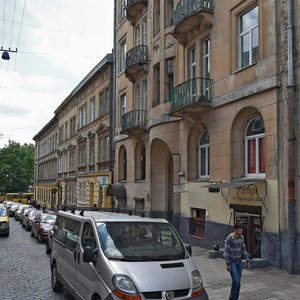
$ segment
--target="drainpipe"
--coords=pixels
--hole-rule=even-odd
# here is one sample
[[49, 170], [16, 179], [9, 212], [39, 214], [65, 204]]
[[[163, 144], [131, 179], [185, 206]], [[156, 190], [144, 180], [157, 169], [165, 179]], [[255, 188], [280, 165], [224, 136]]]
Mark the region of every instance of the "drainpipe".
[[295, 131], [294, 121], [295, 103], [294, 84], [293, 61], [293, 39], [292, 0], [288, 0], [287, 5], [288, 3], [288, 25], [287, 29], [288, 37], [288, 82], [287, 89], [288, 111], [288, 178], [288, 249], [289, 247], [288, 256], [288, 274], [295, 274], [295, 246], [296, 242], [295, 237], [295, 208], [296, 204], [295, 191], [295, 164], [295, 160], [296, 156], [295, 151]]
[[111, 179], [111, 183], [114, 183], [114, 167], [115, 157], [114, 159], [115, 147], [114, 141], [115, 133], [115, 123], [116, 117], [115, 119], [116, 111], [116, 51], [116, 22], [117, 18], [116, 13], [116, 9], [117, 1], [115, 0], [114, 3], [114, 16], [113, 20], [114, 24], [113, 23], [114, 32], [113, 30], [114, 38], [113, 36], [112, 62], [110, 66], [110, 83], [112, 83], [112, 86], [110, 94], [110, 165]]

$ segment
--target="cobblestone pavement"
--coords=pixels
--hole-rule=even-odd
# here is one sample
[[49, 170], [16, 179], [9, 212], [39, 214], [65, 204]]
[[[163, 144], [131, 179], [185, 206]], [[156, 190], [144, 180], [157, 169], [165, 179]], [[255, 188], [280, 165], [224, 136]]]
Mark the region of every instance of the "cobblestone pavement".
[[44, 243], [39, 244], [36, 239], [30, 237], [30, 232], [25, 231], [19, 223], [14, 218], [10, 218], [10, 236], [8, 237], [0, 236], [0, 300], [12, 300], [17, 299], [28, 300], [69, 300], [74, 299], [66, 293], [60, 294], [56, 294], [52, 291], [51, 284], [51, 277], [49, 261], [49, 255], [46, 254]]
[[[269, 267], [259, 269], [243, 270], [242, 281], [240, 296], [240, 300], [300, 300], [300, 275], [290, 275], [285, 271]], [[231, 279], [230, 274], [226, 271], [226, 267], [223, 259], [219, 258], [209, 258], [208, 250], [201, 248], [193, 247], [193, 258], [199, 268], [210, 300], [228, 300], [231, 286]]]

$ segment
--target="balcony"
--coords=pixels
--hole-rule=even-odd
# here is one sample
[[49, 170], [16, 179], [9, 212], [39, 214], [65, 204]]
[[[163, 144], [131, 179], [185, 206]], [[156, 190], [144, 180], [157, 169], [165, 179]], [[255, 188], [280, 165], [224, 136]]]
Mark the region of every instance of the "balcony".
[[136, 21], [141, 15], [144, 9], [147, 8], [148, 0], [127, 0], [127, 4], [125, 8], [126, 10], [126, 17], [128, 21], [129, 21], [131, 25], [135, 25]]
[[173, 34], [175, 38], [180, 44], [184, 46], [196, 37], [203, 33], [212, 27], [213, 23], [213, 5], [212, 0], [181, 0], [177, 5], [175, 10], [174, 21], [174, 29]]
[[148, 73], [148, 46], [142, 45], [140, 45], [133, 48], [127, 52], [126, 57], [126, 61], [125, 76], [132, 82], [134, 82]]
[[146, 132], [147, 128], [148, 114], [146, 110], [141, 110], [135, 109], [122, 115], [121, 125], [122, 127], [121, 134], [126, 134], [132, 136], [139, 136]]
[[212, 80], [198, 77], [184, 82], [174, 88], [172, 93], [170, 115], [177, 117], [190, 118], [196, 121], [199, 117], [199, 115], [211, 109], [211, 90]]

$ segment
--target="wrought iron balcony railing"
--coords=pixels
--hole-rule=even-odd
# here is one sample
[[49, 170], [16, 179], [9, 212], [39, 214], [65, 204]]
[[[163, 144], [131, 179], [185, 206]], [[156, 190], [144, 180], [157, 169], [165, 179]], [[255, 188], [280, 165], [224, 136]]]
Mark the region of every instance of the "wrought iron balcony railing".
[[212, 0], [182, 0], [176, 5], [174, 20], [175, 26], [181, 22], [184, 19], [195, 12], [196, 11], [200, 9], [213, 9], [213, 5]]
[[204, 78], [197, 77], [190, 80], [184, 82], [180, 84], [173, 89], [171, 100], [171, 112], [176, 111], [180, 109], [193, 104], [197, 104], [205, 102], [210, 104], [211, 100], [211, 90], [212, 80]]
[[146, 110], [141, 110], [135, 109], [122, 115], [121, 125], [122, 127], [122, 131], [126, 130], [135, 129], [146, 129], [148, 117], [148, 114]]
[[138, 64], [148, 63], [148, 46], [144, 45], [140, 45], [138, 46], [137, 46], [128, 51], [126, 55], [126, 69], [127, 69], [131, 66]]

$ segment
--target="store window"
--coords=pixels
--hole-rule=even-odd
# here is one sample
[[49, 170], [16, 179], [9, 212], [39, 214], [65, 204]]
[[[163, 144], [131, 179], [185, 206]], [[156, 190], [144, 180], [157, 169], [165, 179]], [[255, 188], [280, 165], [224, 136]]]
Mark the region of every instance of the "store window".
[[205, 238], [205, 227], [206, 215], [206, 211], [205, 209], [193, 208], [191, 209], [190, 228], [190, 235], [196, 236], [198, 237]]

